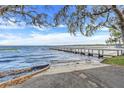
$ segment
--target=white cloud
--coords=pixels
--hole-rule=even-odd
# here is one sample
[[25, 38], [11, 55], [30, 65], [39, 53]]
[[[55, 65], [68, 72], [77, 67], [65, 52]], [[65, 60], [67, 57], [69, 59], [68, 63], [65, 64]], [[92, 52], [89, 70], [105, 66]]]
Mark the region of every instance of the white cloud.
[[33, 26], [34, 25], [27, 26], [21, 23], [19, 24], [21, 25], [14, 24], [16, 23], [8, 22], [11, 24], [7, 25], [0, 25], [0, 29], [21, 29], [30, 28], [34, 28], [41, 31], [46, 31], [47, 29], [47, 31], [53, 28], [65, 28], [67, 26], [63, 25], [59, 25], [56, 27], [47, 27], [41, 26], [43, 27]]
[[11, 22], [16, 20], [13, 18], [10, 19], [11, 21], [8, 20], [8, 21], [1, 18], [0, 19], [0, 29], [21, 29], [25, 28], [24, 24], [26, 24], [24, 22], [20, 22], [20, 25], [15, 24], [17, 23]]
[[41, 26], [43, 27], [35, 26], [31, 26], [34, 28], [41, 31], [45, 31], [51, 29], [48, 27]]
[[65, 25], [61, 24], [56, 27], [63, 28], [68, 27]]
[[61, 24], [55, 27], [50, 27], [40, 26], [42, 27], [35, 26], [31, 26], [38, 30], [42, 31], [46, 31], [47, 29], [47, 31], [53, 28], [66, 28], [68, 26]]
[[24, 26], [12, 25], [0, 25], [0, 29], [24, 29], [25, 27]]
[[18, 37], [14, 35], [9, 33], [4, 33], [6, 34], [0, 34], [0, 38], [5, 39], [13, 39], [18, 38]]
[[4, 34], [5, 35], [0, 34], [0, 38], [4, 38], [4, 39], [0, 41], [0, 45], [62, 45], [77, 44], [101, 44], [105, 43], [105, 40], [110, 36], [108, 35], [97, 35], [90, 37], [85, 37], [79, 34], [76, 36], [72, 36], [68, 33], [54, 33], [45, 35], [37, 33], [33, 33], [31, 34], [25, 38], [24, 37], [11, 34], [6, 35]]

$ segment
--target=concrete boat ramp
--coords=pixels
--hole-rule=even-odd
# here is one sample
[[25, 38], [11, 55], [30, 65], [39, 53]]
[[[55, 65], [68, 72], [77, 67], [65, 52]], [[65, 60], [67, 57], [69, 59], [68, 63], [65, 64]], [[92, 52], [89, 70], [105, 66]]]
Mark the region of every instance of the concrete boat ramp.
[[35, 76], [34, 76], [30, 79], [21, 84], [19, 84], [15, 86], [11, 86], [11, 88], [99, 88], [103, 87], [101, 88], [107, 87], [105, 88], [114, 87], [124, 87], [124, 67], [118, 66], [114, 66], [105, 64], [97, 63], [98, 64], [94, 63], [89, 64], [87, 63], [78, 62], [74, 63], [63, 63], [60, 65], [55, 65], [51, 66], [51, 68], [46, 71], [39, 74]]

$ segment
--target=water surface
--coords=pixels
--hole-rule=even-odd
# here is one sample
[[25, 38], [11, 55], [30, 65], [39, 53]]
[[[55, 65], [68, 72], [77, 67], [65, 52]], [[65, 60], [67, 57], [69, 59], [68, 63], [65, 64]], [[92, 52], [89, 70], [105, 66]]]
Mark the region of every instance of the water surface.
[[[35, 46], [5, 46], [1, 46], [0, 49], [0, 72], [2, 72], [12, 70], [22, 69], [35, 66], [47, 64], [53, 64], [51, 65], [65, 62], [75, 62], [79, 61], [86, 62], [92, 62], [99, 63], [100, 59], [99, 59], [96, 57], [91, 57], [85, 56], [78, 54], [69, 53], [55, 50], [51, 50], [49, 48], [51, 47]], [[15, 76], [9, 76], [2, 78], [0, 78], [0, 82], [8, 80], [14, 78], [18, 76], [14, 75]], [[30, 73], [26, 73], [24, 74], [28, 74]]]

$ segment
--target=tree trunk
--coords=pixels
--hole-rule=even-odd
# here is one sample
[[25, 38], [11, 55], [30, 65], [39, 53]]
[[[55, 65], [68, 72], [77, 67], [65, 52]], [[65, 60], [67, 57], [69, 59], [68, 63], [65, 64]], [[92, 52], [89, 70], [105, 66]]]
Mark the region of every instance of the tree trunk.
[[112, 9], [115, 13], [119, 19], [120, 21], [120, 25], [122, 36], [122, 41], [124, 45], [124, 16], [122, 12], [115, 6], [117, 5], [112, 5]]
[[123, 25], [122, 32], [122, 41], [124, 45], [124, 27]]

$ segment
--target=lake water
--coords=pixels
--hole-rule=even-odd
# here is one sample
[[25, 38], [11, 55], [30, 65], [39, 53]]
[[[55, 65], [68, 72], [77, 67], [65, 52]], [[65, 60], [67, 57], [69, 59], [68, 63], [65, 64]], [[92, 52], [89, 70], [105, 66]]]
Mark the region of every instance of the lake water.
[[[91, 57], [85, 56], [78, 54], [69, 53], [55, 50], [50, 50], [49, 47], [37, 46], [4, 46], [6, 47], [1, 46], [0, 49], [0, 72], [4, 72], [5, 71], [21, 69], [40, 65], [48, 64], [48, 63], [52, 65], [55, 64], [66, 62], [75, 62], [79, 61], [86, 62], [92, 62], [99, 63], [99, 61], [101, 60], [96, 57]], [[18, 76], [5, 76], [7, 77], [0, 78], [0, 82], [2, 82], [16, 77]]]

